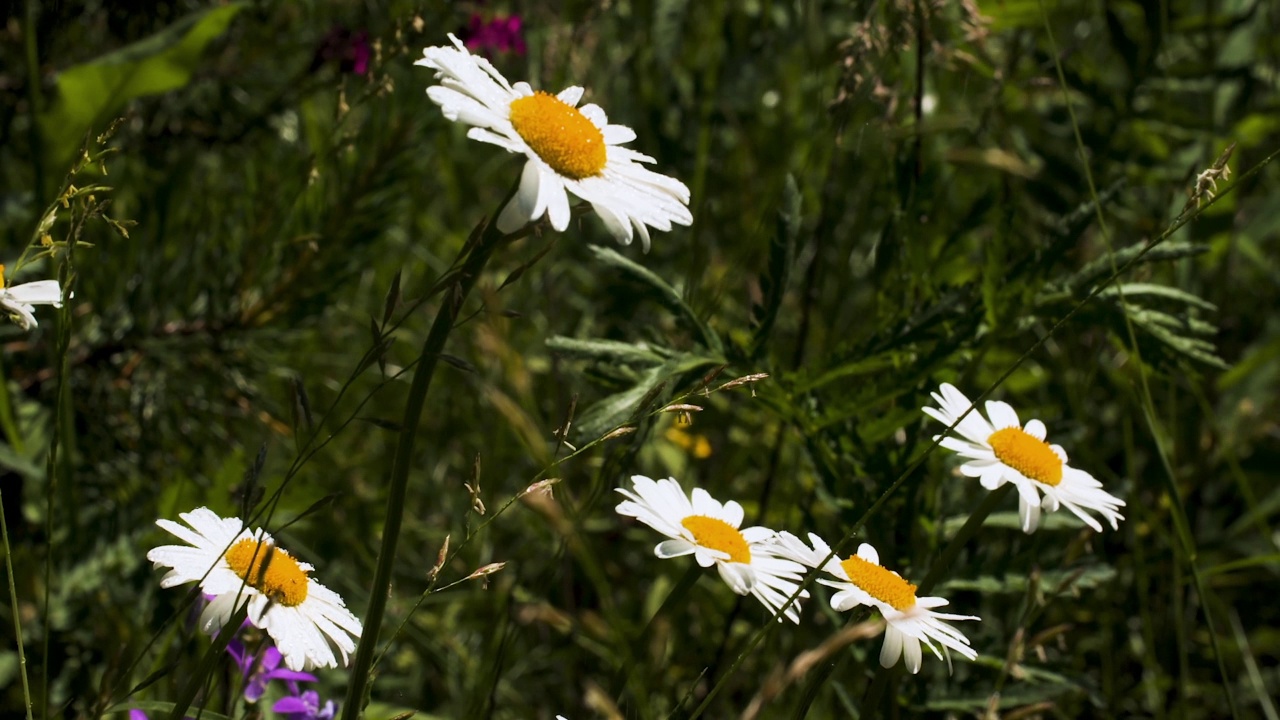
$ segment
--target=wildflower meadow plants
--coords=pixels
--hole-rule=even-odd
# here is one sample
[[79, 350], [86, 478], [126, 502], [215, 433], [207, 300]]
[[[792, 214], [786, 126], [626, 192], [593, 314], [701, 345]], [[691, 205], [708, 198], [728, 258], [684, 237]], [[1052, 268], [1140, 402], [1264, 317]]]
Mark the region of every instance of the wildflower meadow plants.
[[2, 26], [16, 43], [0, 44], [0, 365], [0, 524], [8, 598], [0, 660], [0, 710], [7, 716], [325, 720], [369, 718], [1277, 717], [1277, 612], [1265, 601], [1277, 563], [1280, 329], [1275, 322], [1276, 186], [1274, 13], [1257, 3], [1206, 10], [1201, 4], [898, 2], [877, 3], [549, 3], [190, 5], [15, 4]]

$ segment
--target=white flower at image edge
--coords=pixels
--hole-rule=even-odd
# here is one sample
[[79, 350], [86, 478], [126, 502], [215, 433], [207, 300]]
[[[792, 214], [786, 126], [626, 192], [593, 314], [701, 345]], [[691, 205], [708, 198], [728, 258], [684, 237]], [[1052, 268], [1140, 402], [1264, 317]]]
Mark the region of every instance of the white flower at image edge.
[[427, 47], [417, 64], [436, 70], [441, 84], [428, 88], [427, 94], [449, 120], [473, 126], [467, 134], [470, 139], [490, 143], [527, 158], [516, 195], [504, 208], [497, 221], [498, 230], [508, 234], [546, 215], [555, 231], [566, 230], [571, 216], [567, 191], [589, 203], [614, 237], [625, 244], [638, 235], [646, 252], [650, 244], [648, 226], [668, 232], [673, 224], [691, 225], [688, 188], [676, 179], [650, 171], [638, 163], [652, 163], [655, 159], [621, 146], [637, 137], [630, 128], [609, 123], [605, 112], [595, 103], [577, 107], [585, 90], [572, 86], [555, 95], [537, 91], [524, 81], [511, 84], [485, 58], [472, 55], [454, 35], [448, 35], [454, 46]]
[[812, 549], [792, 533], [781, 532], [775, 541], [783, 554], [807, 567], [820, 568], [835, 579], [820, 578], [818, 582], [839, 590], [831, 599], [831, 608], [842, 613], [858, 606], [876, 607], [886, 621], [885, 639], [879, 659], [882, 666], [889, 669], [903, 657], [910, 673], [918, 673], [922, 663], [922, 642], [938, 657], [950, 660], [948, 648], [971, 660], [978, 657], [967, 638], [945, 621], [981, 620], [977, 617], [935, 612], [934, 608], [947, 605], [948, 601], [939, 597], [916, 597], [916, 586], [880, 564], [877, 551], [869, 544], [861, 544], [857, 554], [842, 561], [835, 556], [823, 563], [831, 553], [831, 547], [817, 535], [809, 533]]
[[[721, 504], [700, 488], [695, 488], [690, 499], [674, 479], [654, 480], [644, 476], [632, 476], [633, 489], [616, 488], [627, 500], [616, 506], [617, 513], [636, 519], [669, 538], [656, 546], [655, 555], [663, 560], [692, 554], [703, 568], [715, 566], [724, 582], [738, 595], [752, 594], [775, 615], [799, 586], [805, 569], [798, 563], [779, 557], [776, 547], [770, 542], [777, 534], [772, 530], [759, 526], [738, 530], [745, 512], [735, 500]], [[804, 590], [785, 612], [785, 617], [798, 624], [800, 600], [810, 595]]]
[[[988, 400], [985, 405], [988, 419], [976, 410], [969, 412], [955, 429], [964, 438], [948, 437], [941, 439], [940, 445], [959, 454], [968, 461], [960, 466], [961, 473], [969, 477], [977, 477], [984, 488], [994, 490], [1007, 482], [1014, 483], [1020, 498], [1019, 512], [1022, 528], [1026, 533], [1034, 532], [1039, 525], [1041, 510], [1053, 512], [1063, 505], [1097, 532], [1103, 528], [1086, 510], [1091, 510], [1103, 516], [1115, 530], [1123, 517], [1118, 511], [1126, 502], [1105, 491], [1100, 483], [1088, 472], [1068, 466], [1066, 453], [1062, 446], [1045, 442], [1047, 430], [1043, 422], [1034, 418], [1022, 426], [1017, 414], [1008, 403]], [[970, 401], [954, 386], [945, 383], [932, 396], [940, 408], [925, 407], [922, 411], [948, 427], [972, 407]]]
[[257, 627], [270, 634], [288, 667], [294, 671], [339, 666], [330, 643], [339, 650], [344, 667], [363, 629], [359, 620], [347, 610], [341, 597], [308, 576], [314, 567], [297, 561], [262, 530], [249, 532], [238, 518], [223, 518], [204, 507], [180, 515], [187, 525], [161, 519], [156, 524], [188, 544], [155, 547], [146, 557], [156, 565], [171, 568], [160, 583], [165, 588], [196, 581], [204, 593], [216, 596], [201, 613], [200, 628], [212, 636], [235, 614], [237, 602], [248, 605], [248, 619]]
[[[34, 305], [50, 305], [56, 308], [61, 307], [62, 291], [57, 280], [45, 280], [22, 284], [6, 288], [0, 278], [0, 306], [25, 330], [30, 330], [38, 326], [34, 313]], [[4, 266], [0, 265], [0, 274]]]

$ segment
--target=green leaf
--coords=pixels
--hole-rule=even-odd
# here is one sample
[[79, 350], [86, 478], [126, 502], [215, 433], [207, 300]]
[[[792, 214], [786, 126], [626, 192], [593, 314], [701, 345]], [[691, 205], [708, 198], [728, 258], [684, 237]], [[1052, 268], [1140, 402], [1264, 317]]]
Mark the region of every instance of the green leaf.
[[645, 267], [611, 249], [598, 246], [590, 246], [589, 250], [599, 261], [608, 266], [621, 271], [652, 290], [655, 298], [664, 306], [676, 314], [678, 318], [698, 333], [703, 345], [716, 354], [724, 352], [720, 338], [697, 315], [685, 302], [680, 293], [660, 277]]
[[752, 320], [756, 327], [751, 341], [749, 353], [750, 357], [758, 357], [770, 336], [784, 297], [791, 271], [792, 261], [795, 255], [795, 245], [801, 222], [801, 196], [793, 176], [787, 174], [782, 206], [779, 210], [774, 237], [771, 241], [768, 270], [759, 280], [764, 295], [763, 303], [752, 307]]
[[661, 355], [653, 348], [644, 343], [631, 343], [620, 341], [596, 339], [578, 339], [561, 336], [554, 336], [546, 340], [547, 347], [562, 357], [617, 363], [626, 363], [647, 366], [657, 365], [671, 356], [669, 351]]
[[1208, 311], [1217, 311], [1217, 306], [1195, 295], [1176, 288], [1164, 285], [1148, 283], [1127, 283], [1118, 287], [1114, 285], [1110, 286], [1099, 292], [1099, 297], [1118, 298], [1122, 292], [1125, 298], [1154, 296], [1181, 302]]
[[[1045, 593], [1073, 593], [1083, 590], [1094, 589], [1109, 582], [1115, 578], [1116, 572], [1113, 567], [1106, 565], [1098, 565], [1085, 568], [1047, 571], [1042, 573], [1038, 580], [1038, 589]], [[1024, 573], [1008, 573], [1002, 577], [982, 576], [971, 579], [955, 579], [942, 583], [938, 590], [944, 595], [959, 591], [975, 591], [985, 595], [1000, 593], [1022, 594], [1026, 592], [1030, 584], [1029, 576]]]
[[635, 414], [644, 412], [644, 404], [652, 403], [655, 398], [646, 398], [668, 380], [678, 375], [721, 363], [714, 359], [691, 355], [684, 355], [668, 361], [645, 372], [637, 384], [626, 390], [606, 397], [594, 404], [581, 415], [575, 425], [575, 435], [580, 440], [591, 440], [601, 436], [625, 422]]
[[186, 16], [156, 34], [96, 59], [61, 71], [56, 78], [57, 98], [38, 120], [45, 145], [45, 156], [54, 169], [66, 165], [89, 131], [120, 111], [127, 103], [135, 98], [162, 93], [186, 86], [200, 62], [205, 46], [224, 33], [234, 16], [246, 7], [247, 3], [233, 3]]

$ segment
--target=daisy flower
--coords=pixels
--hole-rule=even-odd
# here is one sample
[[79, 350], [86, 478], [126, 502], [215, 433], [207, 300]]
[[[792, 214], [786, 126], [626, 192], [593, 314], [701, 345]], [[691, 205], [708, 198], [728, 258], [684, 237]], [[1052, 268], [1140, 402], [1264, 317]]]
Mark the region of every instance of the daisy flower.
[[832, 609], [843, 612], [862, 605], [875, 607], [886, 620], [885, 639], [879, 659], [884, 668], [892, 667], [904, 655], [907, 668], [913, 674], [918, 673], [922, 660], [921, 641], [940, 659], [945, 655], [950, 664], [948, 648], [971, 660], [978, 657], [967, 638], [945, 621], [981, 619], [977, 617], [934, 612], [934, 608], [947, 605], [948, 601], [939, 597], [916, 597], [916, 586], [879, 564], [877, 551], [867, 543], [861, 544], [857, 553], [842, 561], [831, 555], [831, 548], [817, 535], [809, 533], [812, 549], [804, 541], [788, 532], [781, 532], [775, 541], [782, 554], [808, 567], [821, 569], [836, 579], [819, 578], [818, 582], [837, 589], [831, 600]]
[[[795, 562], [779, 557], [776, 547], [770, 542], [776, 533], [764, 527], [739, 528], [744, 516], [743, 508], [735, 500], [721, 504], [700, 488], [694, 488], [691, 500], [674, 479], [654, 480], [644, 476], [632, 476], [633, 489], [616, 488], [627, 499], [615, 508], [619, 514], [635, 518], [669, 538], [655, 546], [655, 556], [665, 559], [693, 554], [701, 567], [716, 566], [721, 578], [737, 594], [754, 596], [775, 615], [799, 586], [798, 581], [803, 578], [804, 568]], [[808, 598], [808, 592], [804, 590], [785, 612], [785, 617], [798, 624], [800, 598]]]
[[166, 588], [197, 581], [202, 591], [215, 596], [201, 614], [199, 627], [208, 634], [215, 634], [233, 615], [238, 605], [248, 604], [248, 619], [270, 635], [289, 669], [298, 670], [338, 666], [331, 644], [339, 650], [344, 667], [362, 630], [360, 621], [347, 610], [341, 597], [308, 576], [314, 567], [298, 561], [276, 545], [272, 537], [260, 529], [250, 533], [238, 518], [223, 518], [204, 507], [180, 515], [185, 525], [160, 518], [156, 525], [189, 544], [159, 546], [148, 553], [147, 560], [170, 569], [160, 582]]
[[51, 305], [57, 308], [61, 307], [62, 295], [61, 288], [57, 280], [44, 280], [7, 287], [4, 278], [4, 265], [0, 264], [0, 307], [9, 314], [10, 318], [25, 330], [30, 330], [38, 326], [34, 313], [34, 305]]
[[[979, 478], [984, 489], [995, 490], [1007, 481], [1014, 484], [1020, 496], [1019, 514], [1023, 531], [1030, 534], [1038, 527], [1041, 510], [1053, 512], [1063, 505], [1097, 532], [1103, 528], [1086, 510], [1101, 514], [1115, 530], [1123, 517], [1117, 510], [1126, 503], [1103, 490], [1101, 484], [1088, 472], [1067, 466], [1067, 454], [1061, 446], [1045, 443], [1046, 427], [1039, 419], [1032, 419], [1023, 427], [1014, 409], [1005, 402], [986, 401], [986, 417], [976, 411], [969, 413], [955, 429], [964, 439], [952, 437], [943, 438], [940, 444], [968, 459], [959, 469], [964, 475]], [[941, 408], [924, 407], [923, 412], [949, 427], [971, 407], [970, 401], [954, 386], [945, 383], [932, 396]]]
[[423, 58], [415, 63], [435, 70], [442, 84], [428, 88], [427, 94], [449, 120], [473, 126], [467, 136], [527, 157], [517, 194], [498, 215], [497, 228], [508, 234], [546, 215], [555, 231], [566, 230], [570, 217], [568, 192], [589, 203], [613, 236], [625, 244], [638, 235], [646, 252], [650, 243], [648, 226], [668, 232], [672, 224], [691, 225], [688, 188], [678, 180], [650, 171], [638, 163], [653, 163], [653, 158], [621, 146], [637, 137], [628, 126], [609, 124], [605, 112], [595, 103], [577, 107], [585, 90], [572, 86], [555, 95], [533, 90], [527, 82], [509, 83], [486, 58], [471, 54], [456, 36], [449, 34], [453, 47], [425, 47]]

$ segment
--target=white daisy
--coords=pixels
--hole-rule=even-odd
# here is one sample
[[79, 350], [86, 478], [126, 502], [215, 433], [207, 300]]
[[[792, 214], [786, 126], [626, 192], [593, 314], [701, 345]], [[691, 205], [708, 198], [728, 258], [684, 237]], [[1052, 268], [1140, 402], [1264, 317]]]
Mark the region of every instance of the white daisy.
[[647, 252], [650, 242], [647, 225], [667, 232], [673, 223], [689, 226], [693, 218], [687, 207], [691, 193], [680, 181], [651, 171], [637, 163], [653, 163], [653, 158], [620, 146], [636, 138], [636, 133], [626, 126], [609, 124], [605, 112], [595, 103], [577, 107], [584, 91], [582, 87], [569, 87], [557, 95], [533, 90], [527, 82], [509, 83], [486, 58], [472, 55], [454, 35], [448, 35], [454, 47], [425, 47], [423, 59], [414, 63], [436, 70], [442, 84], [428, 88], [428, 97], [438, 105], [447, 119], [473, 126], [467, 137], [499, 146], [527, 157], [517, 195], [505, 206], [497, 221], [498, 229], [508, 234], [547, 214], [554, 229], [562, 232], [568, 225], [570, 213], [567, 191], [590, 203], [615, 239], [630, 244], [635, 231]]
[[[1019, 492], [1020, 502], [1019, 513], [1024, 533], [1034, 532], [1039, 523], [1041, 508], [1052, 513], [1062, 504], [1097, 532], [1103, 528], [1086, 510], [1100, 513], [1115, 530], [1123, 517], [1117, 510], [1126, 503], [1103, 490], [1101, 483], [1088, 473], [1067, 465], [1067, 454], [1061, 446], [1045, 443], [1046, 427], [1039, 419], [1032, 419], [1023, 427], [1011, 405], [998, 401], [989, 401], [985, 403], [987, 418], [977, 411], [970, 412], [955, 429], [964, 439], [949, 437], [942, 439], [941, 445], [969, 460], [959, 468], [964, 475], [979, 478], [984, 489], [995, 490], [1007, 481], [1013, 483]], [[972, 407], [970, 401], [954, 386], [945, 383], [932, 396], [941, 408], [924, 407], [924, 412], [948, 427]]]
[[[778, 549], [771, 541], [776, 535], [775, 531], [759, 526], [738, 530], [745, 512], [735, 500], [721, 504], [700, 488], [695, 488], [690, 499], [674, 479], [656, 481], [644, 476], [632, 476], [633, 489], [616, 488], [627, 499], [616, 507], [618, 514], [635, 518], [670, 538], [655, 547], [655, 556], [666, 559], [693, 554], [701, 567], [716, 566], [722, 579], [739, 595], [752, 594], [775, 615], [799, 586], [805, 570], [801, 565], [778, 556]], [[800, 599], [796, 600], [784, 613], [786, 618], [798, 623]], [[803, 590], [798, 598], [807, 598], [810, 594]]]
[[199, 582], [202, 592], [216, 596], [200, 615], [201, 630], [214, 635], [233, 615], [238, 604], [248, 603], [248, 619], [271, 636], [290, 670], [297, 670], [338, 666], [331, 644], [341, 653], [341, 664], [345, 666], [362, 631], [361, 622], [347, 609], [341, 597], [308, 576], [314, 567], [298, 561], [275, 544], [271, 536], [260, 529], [250, 533], [238, 518], [223, 518], [204, 507], [179, 515], [190, 527], [167, 520], [157, 520], [157, 525], [190, 545], [166, 545], [151, 550], [146, 557], [157, 565], [171, 568], [160, 582], [166, 588], [190, 582]]
[[[949, 604], [947, 600], [937, 597], [916, 597], [916, 586], [879, 564], [877, 551], [869, 544], [861, 544], [857, 554], [842, 561], [831, 556], [831, 548], [817, 535], [809, 533], [812, 549], [792, 533], [781, 532], [775, 541], [784, 555], [808, 567], [821, 569], [837, 579], [832, 581], [821, 577], [818, 582], [837, 589], [831, 600], [832, 609], [843, 612], [861, 605], [874, 606], [886, 620], [885, 639], [880, 656], [881, 666], [891, 668], [903, 655], [909, 672], [918, 673], [922, 662], [921, 641], [940, 659], [951, 649], [972, 661], [977, 655], [966, 637], [944, 620], [981, 620], [977, 617], [940, 613], [932, 609]], [[941, 655], [935, 643], [942, 646]]]
[[10, 318], [25, 330], [30, 330], [38, 326], [34, 313], [34, 305], [47, 304], [57, 308], [61, 307], [62, 295], [60, 284], [55, 280], [44, 280], [7, 287], [3, 279], [4, 265], [0, 265], [0, 307], [8, 313]]

